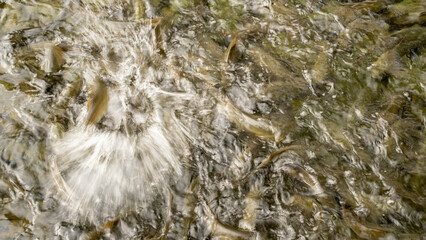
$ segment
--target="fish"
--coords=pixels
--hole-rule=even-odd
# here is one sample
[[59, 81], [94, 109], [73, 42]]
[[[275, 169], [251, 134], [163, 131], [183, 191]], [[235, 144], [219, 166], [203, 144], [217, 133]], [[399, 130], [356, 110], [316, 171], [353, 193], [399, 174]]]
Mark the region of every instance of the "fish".
[[50, 73], [59, 71], [63, 66], [66, 63], [65, 58], [64, 50], [59, 46], [54, 44], [55, 43], [48, 41], [44, 41], [46, 42], [40, 42], [32, 44], [29, 46], [31, 50], [35, 51], [40, 53], [39, 57], [41, 61], [41, 67], [46, 73]]
[[319, 53], [319, 54], [314, 65], [311, 70], [312, 80], [312, 82], [317, 83], [323, 83], [329, 69], [328, 58], [328, 53], [324, 51], [324, 52]]
[[87, 104], [88, 114], [86, 122], [86, 126], [93, 124], [95, 124], [102, 118], [108, 107], [109, 97], [108, 90], [104, 82], [98, 80], [96, 85], [96, 89], [93, 97], [89, 100]]
[[237, 36], [236, 35], [233, 39], [233, 40], [228, 47], [224, 54], [223, 61], [225, 64], [228, 63], [230, 54], [232, 50], [236, 44], [237, 40]]
[[283, 133], [275, 126], [271, 122], [266, 119], [252, 115], [244, 113], [235, 106], [229, 99], [225, 98], [224, 100], [221, 100], [221, 104], [219, 106], [223, 112], [227, 117], [241, 128], [254, 134], [258, 136], [264, 137], [273, 140], [277, 142], [281, 141], [283, 138]]
[[358, 221], [350, 209], [342, 208], [342, 212], [343, 218], [348, 226], [361, 238], [371, 239], [386, 238], [384, 237], [394, 236], [395, 238], [395, 233], [393, 230], [386, 228], [369, 224], [363, 224]]
[[226, 224], [220, 222], [214, 215], [214, 214], [210, 208], [205, 201], [201, 201], [204, 211], [207, 217], [207, 222], [208, 226], [214, 237], [213, 239], [252, 239], [255, 235], [253, 232], [245, 230], [230, 226]]
[[387, 6], [387, 14], [388, 20], [394, 24], [399, 25], [422, 24], [426, 23], [426, 5], [424, 1], [416, 0], [405, 0], [392, 5]]
[[244, 182], [248, 180], [250, 176], [251, 176], [257, 172], [261, 169], [266, 167], [273, 163], [277, 158], [279, 156], [283, 153], [290, 150], [294, 150], [299, 149], [304, 146], [298, 145], [288, 145], [290, 146], [286, 146], [272, 153], [267, 157], [256, 167], [247, 174], [238, 180]]
[[254, 184], [256, 185], [252, 186], [245, 200], [245, 201], [246, 206], [243, 213], [243, 219], [241, 219], [239, 223], [239, 227], [252, 231], [254, 231], [256, 223], [257, 213], [262, 195], [261, 190], [259, 184]]
[[182, 236], [181, 234], [182, 239], [186, 239], [191, 225], [194, 220], [195, 212], [194, 212], [197, 202], [197, 198], [195, 195], [197, 191], [199, 191], [200, 186], [199, 185], [199, 181], [198, 177], [193, 179], [190, 185], [187, 190], [186, 196], [185, 197], [182, 211], [183, 215], [183, 221]]

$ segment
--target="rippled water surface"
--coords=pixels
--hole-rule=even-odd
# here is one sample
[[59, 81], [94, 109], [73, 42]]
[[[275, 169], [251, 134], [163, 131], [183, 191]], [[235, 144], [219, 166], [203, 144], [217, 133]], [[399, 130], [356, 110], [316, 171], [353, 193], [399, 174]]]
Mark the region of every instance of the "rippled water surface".
[[305, 0], [0, 0], [0, 239], [426, 239], [426, 47], [426, 3], [419, 0], [312, 1]]

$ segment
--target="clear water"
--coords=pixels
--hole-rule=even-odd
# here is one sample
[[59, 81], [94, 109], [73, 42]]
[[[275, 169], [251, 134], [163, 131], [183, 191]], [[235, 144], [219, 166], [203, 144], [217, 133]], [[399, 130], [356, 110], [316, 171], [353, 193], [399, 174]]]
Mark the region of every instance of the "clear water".
[[0, 4], [0, 239], [380, 239], [426, 239], [426, 160], [426, 56], [425, 5], [422, 1], [408, 0], [400, 1], [382, 0], [353, 2], [294, 0], [104, 0], [24, 1], [2, 0]]

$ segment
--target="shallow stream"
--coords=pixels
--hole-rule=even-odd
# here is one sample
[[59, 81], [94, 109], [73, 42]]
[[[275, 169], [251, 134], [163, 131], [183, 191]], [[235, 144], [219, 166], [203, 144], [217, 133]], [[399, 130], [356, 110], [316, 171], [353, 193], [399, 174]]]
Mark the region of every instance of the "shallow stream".
[[426, 239], [426, 10], [426, 2], [419, 0], [368, 0], [362, 1], [300, 0], [0, 0], [0, 239]]

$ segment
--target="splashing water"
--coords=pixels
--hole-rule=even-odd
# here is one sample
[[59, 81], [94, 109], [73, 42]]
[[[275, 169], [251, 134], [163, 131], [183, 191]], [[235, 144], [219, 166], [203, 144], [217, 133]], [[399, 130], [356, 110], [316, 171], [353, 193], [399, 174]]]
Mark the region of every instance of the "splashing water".
[[[163, 192], [167, 189], [167, 182], [181, 174], [181, 160], [187, 150], [186, 139], [180, 127], [181, 123], [174, 123], [177, 119], [174, 115], [176, 110], [184, 108], [181, 104], [191, 99], [191, 94], [167, 92], [157, 87], [159, 81], [170, 78], [160, 61], [168, 61], [158, 55], [153, 44], [153, 26], [150, 22], [142, 26], [109, 21], [99, 21], [99, 17], [88, 11], [80, 8], [81, 12], [72, 16], [77, 25], [85, 26], [74, 33], [80, 39], [72, 41], [72, 46], [69, 52], [71, 58], [75, 53], [78, 57], [69, 70], [83, 69], [84, 85], [88, 92], [89, 104], [74, 103], [73, 108], [78, 110], [72, 117], [76, 120], [61, 136], [52, 134], [54, 155], [51, 156], [51, 169], [57, 188], [62, 194], [63, 202], [72, 219], [101, 223], [143, 206], [144, 200], [156, 191]], [[97, 47], [98, 55], [96, 59], [86, 54], [87, 48]], [[103, 79], [98, 81], [100, 73]], [[91, 100], [89, 95], [96, 95]], [[68, 43], [66, 38], [62, 43]]]

